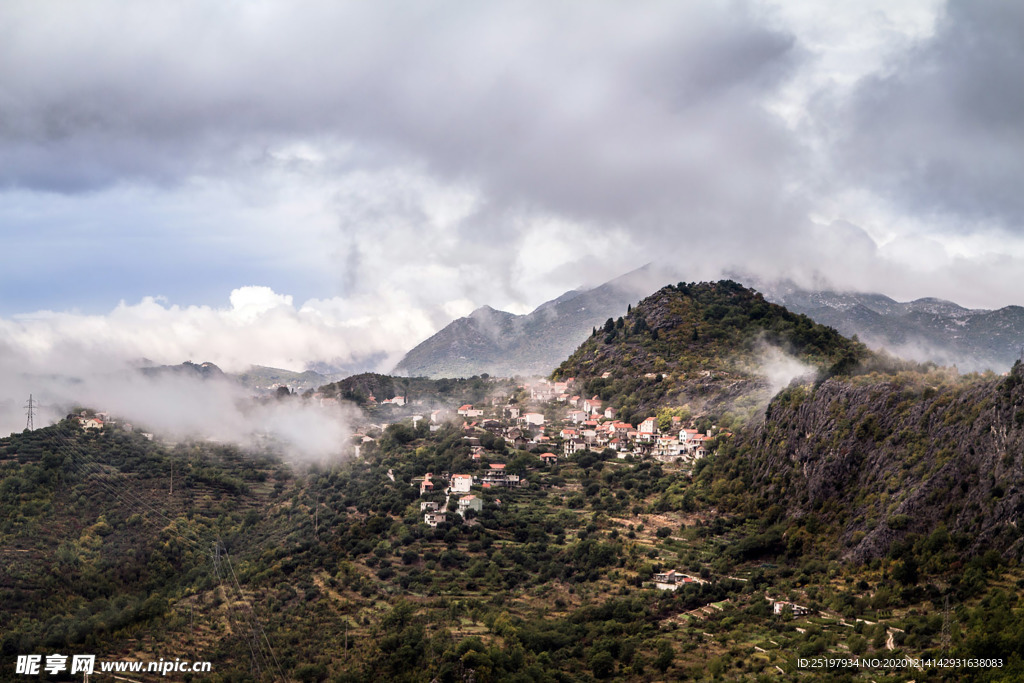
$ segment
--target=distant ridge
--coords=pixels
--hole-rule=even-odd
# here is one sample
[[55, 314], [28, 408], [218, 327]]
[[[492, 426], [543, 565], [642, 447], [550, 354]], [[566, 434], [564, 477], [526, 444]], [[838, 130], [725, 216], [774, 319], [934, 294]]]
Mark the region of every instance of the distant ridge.
[[835, 329], [847, 336], [855, 335], [873, 348], [883, 347], [896, 355], [916, 361], [930, 361], [943, 365], [957, 365], [961, 371], [1007, 371], [1020, 356], [1024, 340], [1024, 307], [1008, 306], [997, 310], [969, 309], [952, 302], [935, 298], [923, 298], [908, 302], [900, 302], [880, 294], [805, 290], [788, 281], [758, 285], [768, 299]]
[[190, 361], [186, 361], [178, 365], [153, 365], [139, 368], [140, 373], [150, 377], [169, 376], [176, 376], [187, 377], [205, 380], [224, 380], [228, 377], [217, 365], [207, 362], [197, 364]]
[[484, 306], [453, 322], [408, 352], [392, 373], [405, 376], [448, 377], [468, 377], [485, 373], [496, 376], [529, 375], [547, 375], [610, 317], [625, 315], [628, 306], [654, 291], [665, 281], [654, 267], [645, 266], [590, 290], [573, 290], [545, 303], [527, 315], [517, 315]]
[[258, 394], [271, 394], [279, 386], [286, 386], [297, 392], [309, 390], [338, 379], [335, 375], [325, 374], [310, 370], [302, 372], [297, 372], [271, 367], [253, 365], [243, 372], [229, 375], [234, 379], [247, 388]]
[[[648, 265], [593, 289], [569, 291], [525, 315], [516, 315], [484, 306], [455, 321], [407, 353], [392, 373], [405, 376], [466, 377], [486, 373], [499, 376], [548, 374], [609, 317], [616, 318], [626, 313], [626, 307], [655, 292], [665, 283], [685, 279], [678, 273]], [[996, 310], [972, 309], [932, 296], [903, 303], [883, 294], [804, 289], [787, 280], [769, 282], [737, 274], [732, 277], [762, 292], [765, 299], [834, 329], [848, 337], [855, 335], [867, 345], [910, 360], [956, 366], [962, 371], [1007, 370], [1020, 356], [1024, 342], [1024, 307], [1009, 306]]]

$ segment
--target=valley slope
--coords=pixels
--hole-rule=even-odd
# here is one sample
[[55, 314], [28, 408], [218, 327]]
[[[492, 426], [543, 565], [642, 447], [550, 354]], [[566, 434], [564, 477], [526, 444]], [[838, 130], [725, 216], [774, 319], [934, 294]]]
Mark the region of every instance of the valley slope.
[[[568, 454], [561, 450], [569, 405], [535, 398], [527, 386], [485, 378], [431, 381], [366, 374], [319, 388], [321, 399], [410, 398], [412, 405], [376, 410], [360, 426], [358, 458], [292, 467], [271, 452], [254, 453], [207, 442], [165, 443], [111, 426], [87, 430], [74, 420], [0, 439], [0, 532], [5, 571], [0, 577], [4, 655], [99, 652], [112, 659], [187, 655], [215, 663], [210, 680], [376, 681], [759, 680], [790, 677], [805, 680], [1013, 680], [1024, 674], [1024, 545], [1018, 526], [1024, 498], [1024, 367], [1006, 376], [961, 374], [886, 359], [734, 282], [665, 286], [586, 340], [555, 373], [601, 395], [631, 423], [656, 414], [669, 432], [696, 425], [714, 432], [705, 457], [684, 462], [590, 446]], [[802, 669], [798, 657], [920, 659], [920, 668]], [[427, 406], [415, 401], [479, 403], [480, 414], [444, 423], [398, 418]], [[926, 662], [939, 657], [1001, 659], [1001, 667], [937, 666]], [[774, 362], [813, 373], [790, 384], [763, 373]], [[312, 394], [287, 398], [311, 410], [340, 410]], [[470, 495], [444, 491], [457, 473], [472, 480]], [[521, 445], [529, 431], [538, 431], [537, 453]]]

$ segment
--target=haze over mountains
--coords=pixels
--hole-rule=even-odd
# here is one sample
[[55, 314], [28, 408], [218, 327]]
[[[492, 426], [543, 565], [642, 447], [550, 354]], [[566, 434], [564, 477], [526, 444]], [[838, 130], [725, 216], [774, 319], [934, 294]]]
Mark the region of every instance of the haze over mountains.
[[856, 335], [872, 348], [884, 348], [901, 357], [919, 361], [932, 361], [942, 365], [956, 365], [961, 371], [1006, 370], [1020, 357], [1024, 339], [1024, 307], [1009, 306], [995, 310], [967, 309], [953, 302], [932, 298], [923, 298], [904, 303], [880, 294], [804, 290], [786, 281], [761, 287], [767, 298], [797, 313], [803, 313], [819, 323], [830, 326], [847, 336]]
[[672, 280], [655, 268], [649, 266], [635, 270], [590, 290], [573, 290], [545, 303], [527, 315], [517, 315], [484, 306], [467, 316], [456, 320], [411, 350], [394, 369], [394, 374], [410, 376], [447, 377], [471, 376], [486, 373], [499, 376], [548, 374], [590, 335], [594, 327], [599, 326], [608, 318], [622, 316], [629, 306]]
[[[548, 374], [606, 320], [624, 315], [628, 307], [667, 283], [682, 278], [647, 266], [590, 290], [569, 291], [526, 315], [517, 315], [485, 306], [453, 322], [411, 350], [394, 369], [395, 375], [445, 377], [470, 376], [485, 373], [499, 376]], [[790, 281], [750, 283], [770, 300], [849, 336], [857, 335], [865, 344], [911, 360], [957, 366], [961, 371], [1006, 370], [1019, 357], [1024, 346], [1024, 307], [1008, 306], [997, 310], [969, 309], [943, 299], [925, 298], [902, 303], [882, 294], [801, 289]]]

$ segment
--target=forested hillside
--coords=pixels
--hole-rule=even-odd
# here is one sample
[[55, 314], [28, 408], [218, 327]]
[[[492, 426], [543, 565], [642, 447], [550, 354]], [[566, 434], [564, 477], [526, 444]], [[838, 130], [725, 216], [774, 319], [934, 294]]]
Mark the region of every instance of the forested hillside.
[[[930, 669], [928, 678], [987, 679], [1019, 670], [1024, 644], [1021, 624], [1019, 550], [1013, 543], [975, 544], [971, 532], [916, 517], [900, 522], [898, 505], [880, 523], [905, 533], [883, 551], [858, 554], [841, 516], [848, 497], [859, 506], [852, 484], [801, 496], [799, 463], [777, 473], [777, 425], [789, 425], [802, 404], [786, 394], [773, 403], [767, 426], [751, 439], [769, 452], [763, 456], [739, 442], [689, 470], [587, 451], [547, 468], [534, 455], [497, 445], [476, 462], [459, 428], [394, 425], [357, 461], [297, 472], [231, 449], [198, 445], [167, 447], [112, 430], [84, 432], [71, 422], [3, 440], [3, 598], [11, 617], [3, 638], [4, 653], [100, 651], [110, 657], [154, 657], [172, 651], [215, 662], [211, 680], [504, 680], [541, 681], [608, 679], [650, 681], [686, 678], [756, 678], [796, 672], [795, 658], [824, 654], [1003, 657], [1002, 671]], [[429, 472], [485, 472], [492, 462], [504, 462], [528, 483], [516, 489], [483, 490], [480, 512], [452, 513], [434, 529], [424, 524], [421, 502], [445, 503], [443, 494], [420, 495], [415, 482]], [[672, 591], [653, 588], [653, 575], [675, 568], [699, 579]], [[885, 480], [893, 490], [912, 490], [913, 461], [892, 453], [891, 472], [907, 472], [908, 481]], [[774, 614], [766, 596], [816, 610], [812, 617]], [[966, 420], [952, 402], [935, 404], [933, 419]], [[875, 443], [872, 428], [851, 424], [850, 443]], [[1006, 497], [1014, 482], [1008, 470], [994, 477]], [[804, 678], [834, 680], [831, 672], [803, 672]]]
[[[557, 416], [572, 411], [561, 394], [544, 403], [524, 387], [483, 377], [435, 381], [363, 375], [321, 389], [321, 396], [360, 400], [408, 395], [412, 412], [431, 402], [479, 402], [487, 408], [478, 421], [435, 424], [370, 407], [366, 421], [393, 423], [360, 435], [360, 456], [312, 465], [284, 465], [281, 455], [204, 442], [166, 443], [109, 424], [94, 430], [75, 420], [0, 440], [0, 598], [5, 602], [2, 654], [97, 653], [108, 659], [155, 659], [168, 654], [213, 662], [213, 673], [193, 680], [410, 681], [762, 680], [797, 676], [811, 680], [1012, 680], [1024, 674], [1024, 543], [1018, 528], [1024, 497], [1024, 366], [1001, 378], [893, 362], [729, 283], [667, 287], [587, 342], [559, 371], [602, 391], [634, 418], [668, 410], [678, 431], [711, 416], [674, 414], [678, 401], [710, 396], [702, 406], [723, 409], [768, 388], [751, 368], [766, 344], [818, 371], [798, 381], [705, 442], [708, 455], [687, 461], [616, 450], [567, 449]], [[798, 657], [912, 657], [906, 668], [835, 670], [798, 669]], [[1000, 667], [937, 666], [935, 657], [1001, 660]], [[324, 411], [310, 396], [287, 398]], [[606, 421], [629, 432], [620, 416]], [[517, 403], [482, 401], [496, 395]]]
[[511, 380], [493, 380], [486, 375], [451, 379], [430, 379], [423, 377], [398, 377], [374, 373], [361, 373], [320, 387], [317, 391], [324, 397], [344, 400], [366, 408], [372, 403], [379, 403], [397, 396], [403, 397], [407, 403], [418, 402], [427, 407], [448, 406], [483, 402], [494, 396], [510, 396], [516, 384]]
[[845, 338], [833, 330], [764, 300], [763, 296], [730, 280], [713, 283], [681, 283], [665, 287], [630, 309], [625, 317], [608, 321], [553, 372], [556, 380], [574, 376], [587, 396], [596, 395], [621, 411], [621, 416], [642, 418], [644, 414], [665, 406], [691, 406], [691, 412], [722, 415], [727, 412], [748, 414], [753, 406], [763, 407], [772, 394], [771, 366], [790, 365], [794, 378], [801, 372], [831, 374], [846, 372], [871, 355], [863, 345]]

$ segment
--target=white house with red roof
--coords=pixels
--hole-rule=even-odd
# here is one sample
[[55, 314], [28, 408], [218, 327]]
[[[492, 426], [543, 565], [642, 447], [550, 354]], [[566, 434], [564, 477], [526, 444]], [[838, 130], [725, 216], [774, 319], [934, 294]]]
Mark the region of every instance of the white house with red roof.
[[473, 482], [473, 477], [468, 474], [454, 474], [451, 478], [451, 491], [454, 493], [470, 493]]
[[483, 487], [488, 488], [495, 486], [506, 486], [511, 487], [520, 485], [520, 476], [506, 473], [506, 466], [502, 463], [491, 463], [488, 470], [483, 473]]
[[474, 495], [466, 495], [458, 499], [458, 513], [463, 516], [465, 516], [465, 512], [471, 509], [477, 512], [482, 511], [483, 505], [483, 500]]
[[679, 438], [680, 442], [684, 444], [688, 444], [692, 442], [696, 437], [700, 436], [700, 432], [695, 429], [683, 428], [679, 433]]
[[624, 422], [615, 422], [611, 424], [617, 435], [621, 436], [625, 436], [631, 431], [636, 431], [631, 424]]

